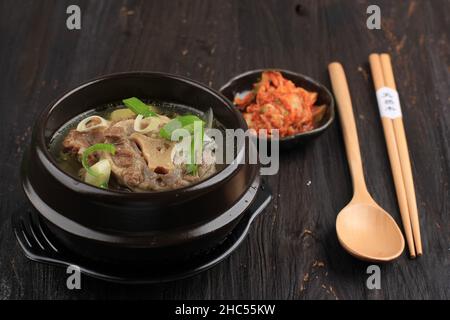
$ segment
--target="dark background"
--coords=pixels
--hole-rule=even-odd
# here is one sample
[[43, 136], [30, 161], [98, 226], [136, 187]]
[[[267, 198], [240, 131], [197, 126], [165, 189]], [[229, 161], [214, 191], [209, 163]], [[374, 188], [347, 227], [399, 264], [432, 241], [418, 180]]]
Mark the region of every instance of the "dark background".
[[[0, 5], [0, 213], [0, 299], [144, 298], [172, 298], [345, 299], [450, 298], [450, 232], [449, 217], [450, 125], [449, 0], [388, 1], [319, 0], [253, 1], [135, 1], [115, 0], [91, 1], [1, 0]], [[352, 189], [338, 120], [320, 139], [301, 149], [281, 154], [280, 174], [269, 178], [275, 200], [253, 225], [248, 238], [231, 257], [209, 271], [186, 280], [151, 286], [125, 286], [83, 277], [81, 291], [71, 291], [66, 288], [66, 270], [31, 262], [24, 257], [14, 238], [10, 224], [10, 215], [26, 202], [20, 186], [18, 167], [34, 121], [41, 110], [63, 92], [90, 78], [117, 71], [152, 70], [182, 74], [218, 88], [234, 75], [250, 69], [266, 67], [279, 67], [306, 74], [330, 86], [326, 65], [333, 60], [341, 61], [345, 67], [352, 95], [368, 186], [375, 199], [401, 223], [368, 63], [368, 55], [373, 52], [391, 52], [402, 104], [415, 181], [425, 255], [418, 260], [410, 261], [406, 252], [396, 261], [382, 266], [382, 290], [368, 290], [365, 285], [367, 264], [350, 257], [338, 244], [334, 228], [336, 214], [350, 200]], [[82, 30], [69, 32], [66, 27], [66, 7], [77, 3], [82, 9]], [[366, 9], [369, 4], [378, 4], [382, 11], [382, 30], [368, 30]]]

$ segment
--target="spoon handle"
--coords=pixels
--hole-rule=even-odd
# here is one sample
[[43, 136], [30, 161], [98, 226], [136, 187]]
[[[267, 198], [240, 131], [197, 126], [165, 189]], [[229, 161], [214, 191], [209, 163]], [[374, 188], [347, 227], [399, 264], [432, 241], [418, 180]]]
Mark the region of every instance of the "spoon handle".
[[328, 67], [334, 94], [337, 104], [339, 116], [346, 148], [346, 152], [352, 177], [353, 185], [355, 196], [364, 196], [368, 195], [367, 188], [365, 183], [360, 150], [356, 126], [354, 117], [352, 104], [349, 90], [344, 70], [341, 64], [337, 62], [333, 62]]

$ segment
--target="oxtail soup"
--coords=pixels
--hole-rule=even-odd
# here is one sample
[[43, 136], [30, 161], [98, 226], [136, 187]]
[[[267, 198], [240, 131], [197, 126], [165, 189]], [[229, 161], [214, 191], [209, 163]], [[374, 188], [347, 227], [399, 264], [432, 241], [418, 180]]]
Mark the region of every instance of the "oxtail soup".
[[[221, 169], [216, 163], [216, 142], [207, 132], [207, 128], [224, 128], [213, 118], [212, 109], [203, 114], [191, 107], [159, 101], [143, 101], [135, 97], [131, 97], [118, 102], [90, 110], [72, 119], [60, 128], [53, 137], [50, 144], [50, 150], [62, 170], [86, 183], [97, 187], [123, 191], [142, 192], [171, 190], [187, 186], [208, 178]], [[182, 129], [190, 135], [190, 147], [186, 148], [186, 143], [171, 137], [177, 129]]]

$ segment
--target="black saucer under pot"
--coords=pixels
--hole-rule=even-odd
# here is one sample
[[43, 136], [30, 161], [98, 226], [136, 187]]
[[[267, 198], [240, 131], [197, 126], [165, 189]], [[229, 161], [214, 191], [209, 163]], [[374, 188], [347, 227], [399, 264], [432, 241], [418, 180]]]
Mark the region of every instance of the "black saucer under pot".
[[[221, 243], [237, 224], [256, 196], [256, 192], [249, 192], [250, 189], [258, 190], [260, 182], [258, 166], [244, 163], [228, 165], [208, 179], [187, 187], [170, 191], [137, 193], [100, 189], [84, 183], [60, 170], [48, 149], [49, 143], [56, 130], [73, 117], [92, 108], [133, 96], [188, 105], [202, 111], [212, 108], [216, 119], [228, 129], [246, 129], [245, 121], [228, 100], [215, 91], [202, 84], [180, 76], [162, 73], [135, 72], [109, 75], [87, 82], [68, 92], [44, 110], [35, 124], [30, 147], [23, 160], [22, 167], [22, 184], [26, 195], [50, 231], [69, 249], [91, 259], [121, 263], [146, 261], [164, 264], [188, 259]], [[237, 158], [245, 156], [247, 146], [236, 151]]]
[[258, 82], [261, 78], [261, 74], [265, 71], [275, 70], [280, 72], [285, 78], [291, 80], [295, 85], [303, 88], [309, 91], [317, 92], [318, 94], [317, 105], [324, 105], [327, 107], [324, 115], [318, 127], [310, 131], [305, 132], [286, 137], [280, 138], [279, 141], [281, 149], [291, 149], [299, 146], [319, 136], [327, 129], [328, 129], [334, 120], [335, 116], [335, 106], [333, 96], [329, 90], [323, 85], [309, 77], [295, 72], [274, 68], [268, 69], [258, 69], [245, 72], [234, 77], [221, 87], [219, 91], [232, 102], [237, 94], [247, 91], [252, 90], [254, 84]]

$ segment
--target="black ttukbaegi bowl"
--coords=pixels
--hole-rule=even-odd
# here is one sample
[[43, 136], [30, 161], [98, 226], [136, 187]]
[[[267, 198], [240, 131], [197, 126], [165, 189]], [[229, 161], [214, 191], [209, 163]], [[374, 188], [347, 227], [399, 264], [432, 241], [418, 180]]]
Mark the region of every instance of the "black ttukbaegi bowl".
[[[260, 182], [258, 166], [248, 164], [230, 164], [209, 178], [194, 185], [170, 191], [135, 193], [101, 189], [86, 184], [62, 171], [49, 151], [49, 143], [56, 130], [72, 118], [90, 108], [132, 96], [184, 104], [204, 112], [212, 108], [216, 119], [228, 129], [247, 129], [244, 119], [228, 100], [215, 91], [202, 84], [180, 76], [162, 73], [134, 72], [109, 75], [85, 83], [64, 95], [45, 109], [37, 120], [33, 132], [31, 145], [22, 162], [22, 184], [26, 195], [51, 233], [69, 249], [90, 259], [118, 263], [148, 262], [161, 264], [182, 261], [212, 248], [221, 243], [237, 224], [254, 199]], [[247, 146], [235, 151], [238, 158], [245, 156]]]

